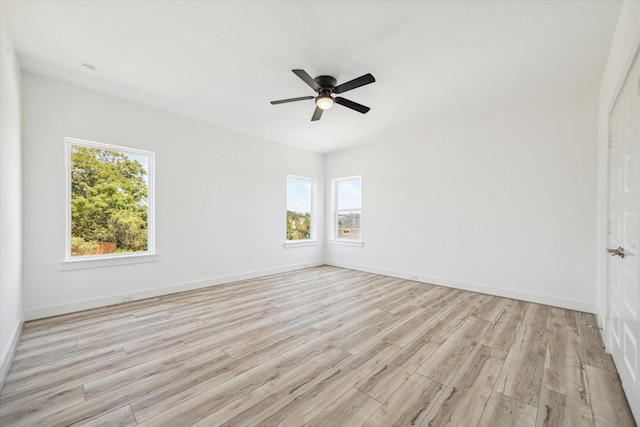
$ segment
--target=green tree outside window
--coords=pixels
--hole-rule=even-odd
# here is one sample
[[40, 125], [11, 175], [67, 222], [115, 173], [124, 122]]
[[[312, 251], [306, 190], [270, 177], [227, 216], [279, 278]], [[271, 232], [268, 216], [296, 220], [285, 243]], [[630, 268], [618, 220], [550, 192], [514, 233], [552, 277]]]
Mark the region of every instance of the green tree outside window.
[[108, 253], [133, 252], [148, 250], [148, 188], [146, 180], [147, 171], [141, 163], [121, 152], [76, 145], [72, 145], [71, 150], [71, 256], [94, 255], [99, 248], [108, 247]]

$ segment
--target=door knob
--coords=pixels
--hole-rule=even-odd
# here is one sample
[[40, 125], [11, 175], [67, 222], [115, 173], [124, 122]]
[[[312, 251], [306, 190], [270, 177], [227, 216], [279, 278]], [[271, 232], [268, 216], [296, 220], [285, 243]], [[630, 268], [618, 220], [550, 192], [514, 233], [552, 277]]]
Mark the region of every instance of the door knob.
[[618, 249], [606, 249], [607, 253], [611, 255], [612, 256], [619, 256], [622, 258], [624, 258], [625, 254], [624, 252], [624, 248], [620, 247], [616, 248]]

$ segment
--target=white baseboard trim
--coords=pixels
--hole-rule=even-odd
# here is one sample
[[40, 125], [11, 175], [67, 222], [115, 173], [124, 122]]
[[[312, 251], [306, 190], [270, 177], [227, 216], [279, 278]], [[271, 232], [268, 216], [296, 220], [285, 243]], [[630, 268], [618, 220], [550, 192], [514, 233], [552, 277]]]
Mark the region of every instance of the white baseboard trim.
[[126, 302], [167, 295], [175, 293], [251, 279], [298, 270], [326, 264], [321, 260], [300, 264], [296, 264], [254, 271], [190, 282], [172, 285], [135, 292], [127, 293], [127, 299], [122, 295], [114, 295], [57, 305], [24, 310], [25, 320], [33, 320], [65, 314], [122, 303]]
[[606, 318], [606, 311], [603, 313], [602, 308], [596, 305], [595, 319], [596, 319], [598, 329], [604, 346], [607, 353], [611, 353], [607, 339], [606, 329], [608, 325], [606, 323], [607, 319]]
[[[312, 262], [283, 266], [190, 282], [172, 285], [135, 292], [127, 294], [131, 301], [167, 295], [179, 292], [192, 290], [287, 272], [322, 265], [323, 264], [350, 269], [448, 287], [538, 303], [590, 313], [597, 313], [596, 304], [590, 302], [497, 287], [479, 283], [462, 281], [439, 277], [414, 274], [401, 271], [332, 260], [318, 260]], [[73, 302], [59, 305], [28, 309], [24, 311], [25, 320], [33, 320], [117, 304], [126, 302], [123, 295], [112, 295], [93, 299]]]
[[7, 353], [3, 359], [0, 365], [0, 390], [2, 390], [10, 368], [16, 353], [17, 348], [22, 336], [24, 321], [21, 321], [18, 325], [8, 349]]
[[388, 276], [448, 287], [476, 292], [515, 299], [554, 306], [583, 312], [592, 313], [596, 313], [596, 304], [585, 301], [575, 300], [562, 297], [553, 296], [497, 287], [479, 283], [462, 281], [438, 277], [415, 274], [365, 265], [356, 264], [332, 260], [326, 260], [324, 264], [334, 266]]

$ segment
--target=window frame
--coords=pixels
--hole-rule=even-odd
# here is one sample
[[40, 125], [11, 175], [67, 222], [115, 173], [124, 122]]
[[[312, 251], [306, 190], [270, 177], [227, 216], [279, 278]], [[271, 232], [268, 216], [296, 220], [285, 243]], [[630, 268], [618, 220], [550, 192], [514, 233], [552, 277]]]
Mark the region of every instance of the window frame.
[[[65, 237], [64, 255], [60, 270], [70, 270], [149, 262], [157, 260], [155, 232], [155, 153], [150, 151], [68, 137], [65, 137]], [[71, 159], [72, 149], [75, 146], [94, 148], [147, 157], [147, 250], [143, 251], [127, 253], [91, 255], [75, 257], [71, 255], [71, 171], [72, 163]]]
[[298, 175], [287, 174], [286, 179], [286, 196], [285, 217], [288, 210], [289, 194], [289, 187], [288, 183], [289, 179], [301, 180], [310, 182], [311, 191], [310, 224], [311, 222], [310, 238], [301, 240], [286, 240], [286, 228], [285, 231], [285, 241], [284, 248], [292, 248], [310, 246], [314, 246], [318, 244], [316, 230], [317, 232], [316, 201], [316, 180], [315, 178]]
[[[339, 237], [339, 223], [338, 218], [339, 214], [349, 212], [356, 212], [360, 214], [360, 218], [362, 218], [362, 175], [351, 176], [332, 179], [332, 222], [330, 243], [334, 245], [360, 247], [364, 246], [362, 231], [362, 223], [360, 223], [360, 239], [347, 239]], [[352, 181], [354, 180], [359, 180], [361, 192], [360, 207], [356, 209], [352, 208], [344, 209], [338, 209], [338, 184], [345, 181]]]

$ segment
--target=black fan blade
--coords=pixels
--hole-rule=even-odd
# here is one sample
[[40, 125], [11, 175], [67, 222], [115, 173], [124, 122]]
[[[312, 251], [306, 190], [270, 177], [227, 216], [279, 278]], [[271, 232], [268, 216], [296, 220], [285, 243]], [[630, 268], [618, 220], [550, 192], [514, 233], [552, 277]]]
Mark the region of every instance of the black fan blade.
[[295, 74], [312, 88], [316, 92], [320, 90], [321, 88], [317, 82], [305, 71], [301, 69], [295, 69], [291, 71], [295, 73]]
[[365, 106], [349, 100], [341, 97], [336, 97], [335, 100], [336, 103], [364, 114], [368, 112], [370, 108]]
[[372, 74], [369, 73], [362, 76], [347, 82], [339, 85], [334, 88], [333, 93], [339, 94], [371, 83], [375, 82], [375, 79]]
[[318, 107], [316, 107], [316, 108], [313, 115], [311, 119], [311, 121], [316, 121], [320, 119], [324, 110]]
[[312, 99], [316, 97], [312, 96], [306, 96], [304, 97], [292, 98], [288, 99], [284, 99], [275, 101], [271, 101], [271, 104], [275, 105], [278, 104], [286, 103]]

